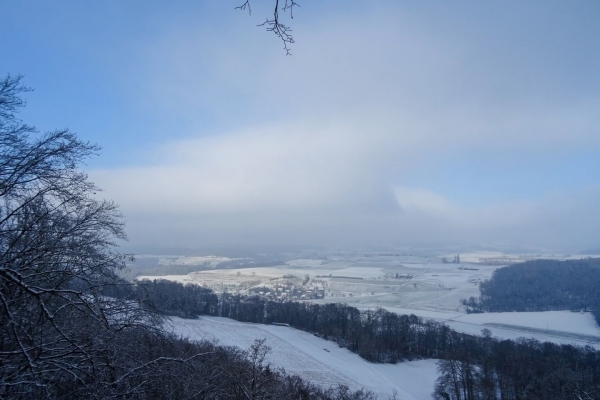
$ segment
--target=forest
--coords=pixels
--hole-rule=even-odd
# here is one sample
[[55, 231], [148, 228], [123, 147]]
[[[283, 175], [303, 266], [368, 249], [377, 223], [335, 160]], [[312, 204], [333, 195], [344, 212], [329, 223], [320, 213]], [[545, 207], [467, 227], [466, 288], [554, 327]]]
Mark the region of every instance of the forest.
[[191, 318], [201, 315], [228, 317], [239, 321], [268, 324], [283, 323], [333, 341], [371, 362], [392, 363], [425, 358], [439, 359], [439, 377], [433, 394], [435, 399], [469, 400], [566, 399], [600, 399], [600, 352], [592, 348], [540, 342], [534, 339], [502, 340], [492, 338], [489, 331], [484, 331], [482, 337], [455, 332], [444, 324], [424, 320], [414, 315], [400, 315], [384, 310], [364, 311], [342, 304], [313, 304], [306, 302], [273, 302], [261, 298], [227, 294], [216, 295], [208, 289], [161, 280], [139, 282], [135, 288], [136, 298], [140, 299], [142, 306], [163, 314]]
[[471, 298], [464, 302], [471, 312], [489, 311], [493, 312], [516, 311], [545, 311], [556, 310], [591, 311], [600, 324], [600, 266], [600, 259], [596, 258], [587, 259], [562, 261], [550, 260], [534, 260], [501, 268], [494, 271], [492, 278], [481, 283], [480, 288], [481, 297], [477, 298]]

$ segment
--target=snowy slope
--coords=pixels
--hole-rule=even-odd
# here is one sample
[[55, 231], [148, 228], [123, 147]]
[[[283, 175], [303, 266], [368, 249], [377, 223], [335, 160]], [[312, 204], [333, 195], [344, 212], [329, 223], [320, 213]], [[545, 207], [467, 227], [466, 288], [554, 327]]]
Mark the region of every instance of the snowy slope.
[[248, 348], [255, 339], [266, 338], [267, 344], [272, 349], [268, 359], [272, 364], [283, 368], [289, 373], [296, 374], [316, 384], [327, 387], [341, 383], [355, 389], [365, 388], [378, 394], [381, 399], [389, 399], [395, 389], [399, 398], [405, 400], [415, 400], [430, 399], [437, 376], [436, 369], [436, 360], [425, 360], [401, 363], [395, 365], [370, 363], [346, 349], [339, 348], [335, 343], [321, 339], [311, 334], [288, 327], [244, 323], [225, 318], [213, 317], [202, 317], [196, 320], [172, 318], [168, 325], [175, 334], [197, 340], [216, 340], [219, 344], [227, 346], [237, 346], [244, 349]]

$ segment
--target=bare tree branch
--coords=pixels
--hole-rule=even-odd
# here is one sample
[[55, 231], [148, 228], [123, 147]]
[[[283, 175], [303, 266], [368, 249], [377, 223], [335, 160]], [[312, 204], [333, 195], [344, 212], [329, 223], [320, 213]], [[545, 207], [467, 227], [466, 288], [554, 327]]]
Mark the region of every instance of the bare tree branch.
[[[289, 13], [290, 18], [293, 19], [293, 12], [295, 7], [301, 7], [295, 0], [286, 0], [281, 6], [279, 0], [275, 0], [273, 15], [272, 19], [267, 18], [263, 23], [256, 25], [260, 27], [264, 27], [268, 32], [272, 32], [282, 41], [287, 55], [291, 55], [290, 47], [289, 46], [295, 42], [292, 33], [292, 29], [288, 26], [280, 22], [280, 17], [279, 13], [280, 9], [284, 13]], [[244, 10], [248, 9], [249, 14], [251, 14], [250, 1], [247, 0], [241, 5], [235, 8], [237, 9]]]
[[251, 15], [251, 11], [250, 2], [249, 0], [246, 0], [243, 4], [237, 7], [234, 8], [237, 9], [244, 11], [247, 9], [248, 9], [249, 15]]

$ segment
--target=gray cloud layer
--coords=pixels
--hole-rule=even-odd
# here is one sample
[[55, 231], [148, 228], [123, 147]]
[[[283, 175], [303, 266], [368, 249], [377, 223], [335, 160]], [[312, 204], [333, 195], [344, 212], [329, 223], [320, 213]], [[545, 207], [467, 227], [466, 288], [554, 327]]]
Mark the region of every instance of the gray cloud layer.
[[[118, 200], [127, 216], [132, 243], [192, 246], [209, 243], [322, 243], [326, 244], [387, 243], [403, 244], [504, 242], [571, 248], [594, 246], [600, 233], [599, 187], [588, 187], [571, 194], [557, 189], [539, 198], [525, 200], [515, 192], [512, 200], [473, 207], [453, 203], [445, 194], [403, 184], [413, 171], [441, 161], [446, 153], [520, 152], [531, 158], [554, 153], [558, 157], [600, 147], [600, 97], [588, 91], [590, 84], [598, 86], [598, 78], [590, 78], [587, 62], [555, 64], [568, 53], [569, 44], [557, 44], [556, 52], [548, 51], [548, 41], [539, 35], [519, 37], [528, 27], [548, 32], [561, 17], [554, 14], [529, 22], [504, 10], [488, 27], [477, 24], [445, 32], [439, 15], [393, 8], [371, 10], [360, 16], [347, 11], [330, 18], [299, 17], [295, 56], [290, 59], [268, 49], [274, 43], [253, 32], [248, 40], [233, 41], [245, 26], [215, 38], [207, 27], [175, 27], [137, 56], [145, 68], [138, 78], [145, 91], [141, 107], [154, 108], [190, 122], [197, 133], [188, 139], [168, 140], [169, 132], [146, 166], [91, 171], [91, 177], [106, 189], [106, 196]], [[517, 34], [508, 32], [503, 39], [493, 36], [506, 21], [514, 23]], [[208, 130], [202, 126], [207, 115], [227, 122]], [[568, 77], [576, 72], [582, 74], [578, 82]], [[260, 45], [246, 49], [251, 40]]]

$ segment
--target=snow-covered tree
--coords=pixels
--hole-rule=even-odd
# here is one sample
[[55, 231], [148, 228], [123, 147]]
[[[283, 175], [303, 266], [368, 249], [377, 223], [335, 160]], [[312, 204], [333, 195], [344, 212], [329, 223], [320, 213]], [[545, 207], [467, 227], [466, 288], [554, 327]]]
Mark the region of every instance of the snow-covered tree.
[[109, 381], [101, 372], [111, 363], [106, 356], [115, 333], [144, 322], [141, 311], [131, 303], [104, 296], [107, 287], [120, 284], [116, 272], [124, 267], [127, 256], [116, 252], [116, 241], [126, 238], [120, 213], [113, 202], [97, 199], [98, 188], [77, 168], [80, 163], [98, 151], [98, 147], [82, 141], [66, 129], [40, 134], [32, 127], [23, 123], [16, 115], [24, 105], [21, 95], [28, 90], [21, 83], [21, 77], [8, 76], [0, 82], [0, 371], [0, 397], [4, 398], [20, 394], [32, 397], [51, 396], [56, 382], [71, 383], [79, 387], [96, 386]]

